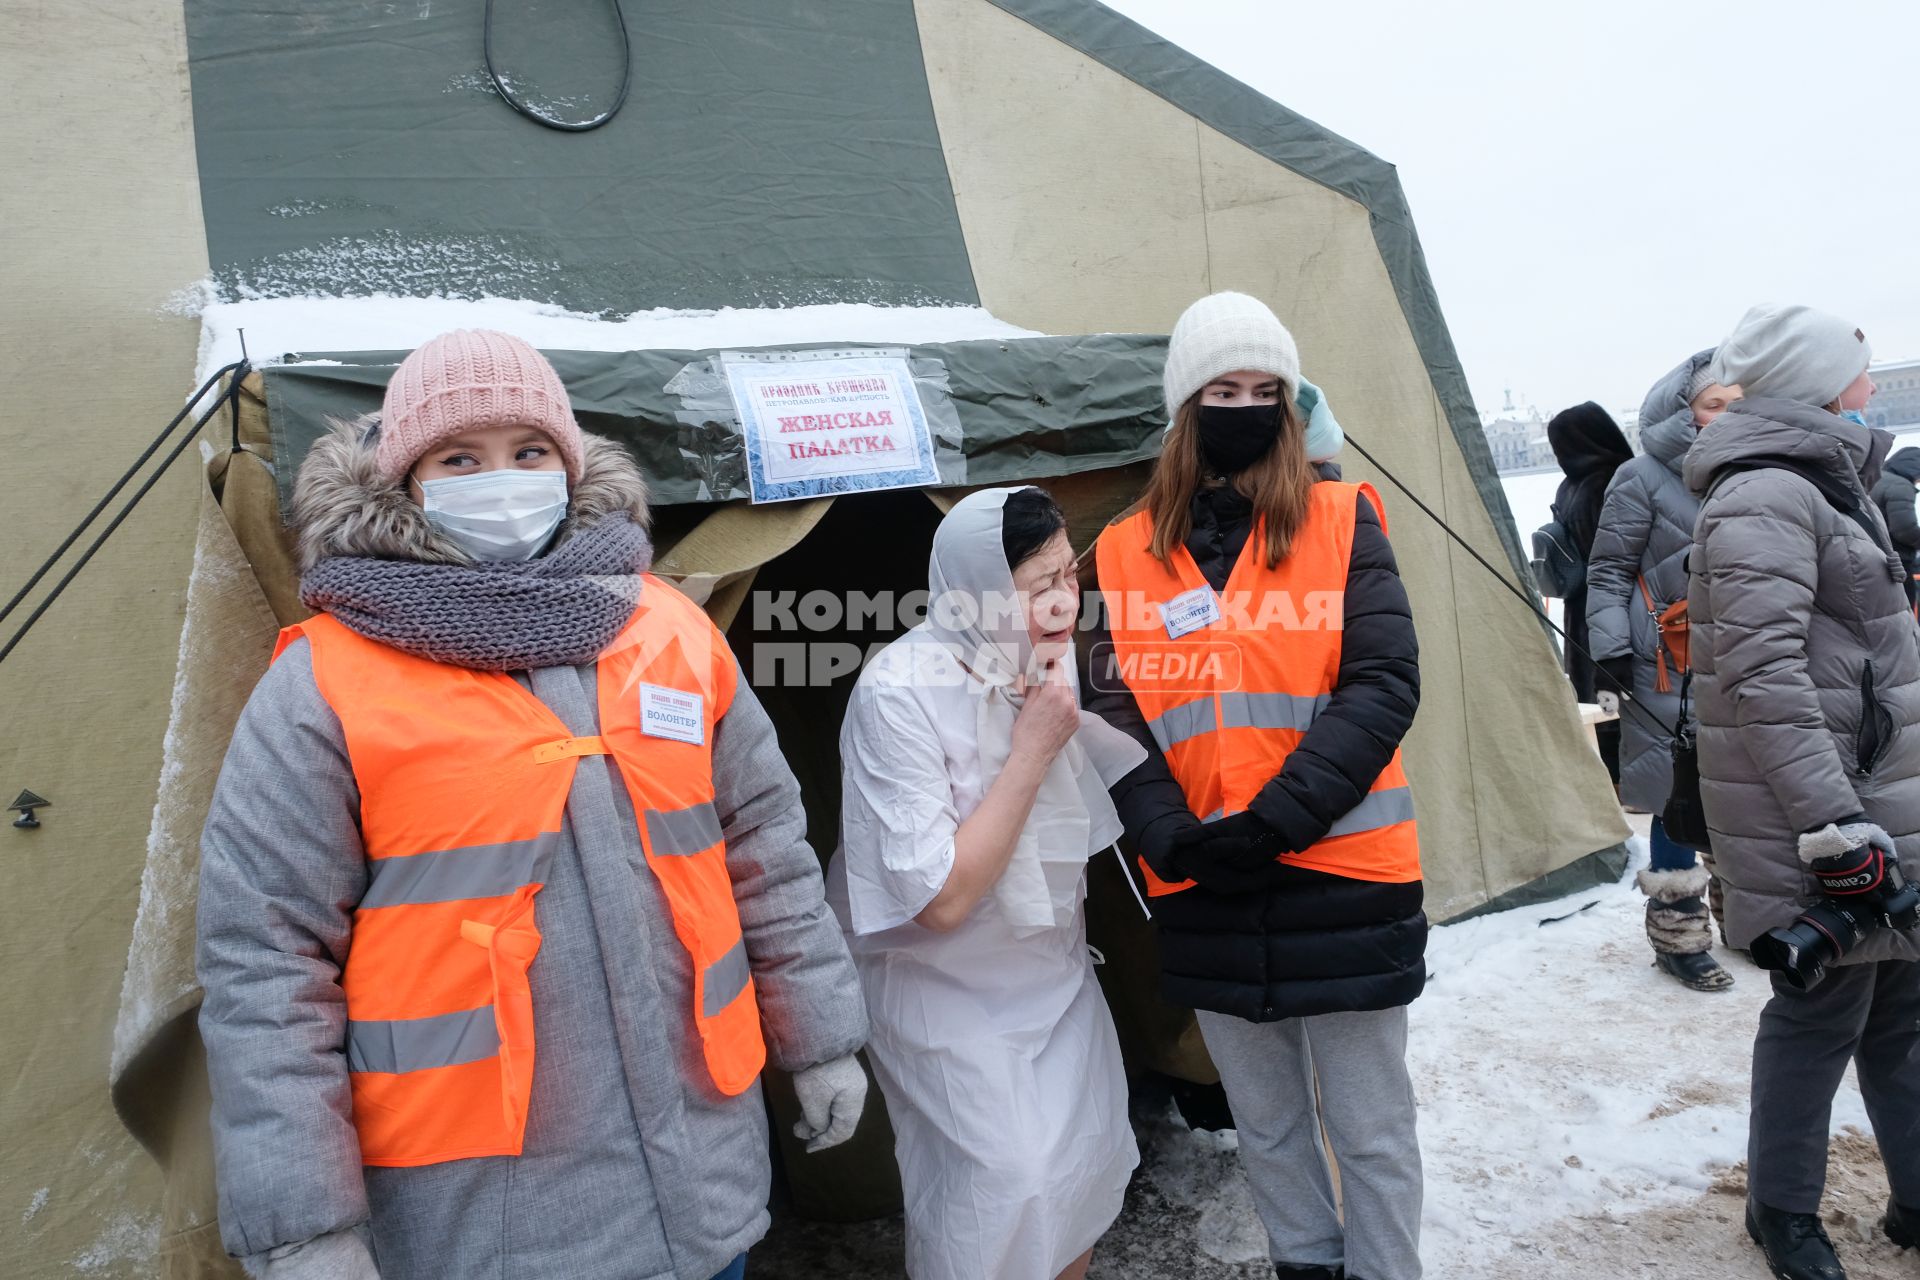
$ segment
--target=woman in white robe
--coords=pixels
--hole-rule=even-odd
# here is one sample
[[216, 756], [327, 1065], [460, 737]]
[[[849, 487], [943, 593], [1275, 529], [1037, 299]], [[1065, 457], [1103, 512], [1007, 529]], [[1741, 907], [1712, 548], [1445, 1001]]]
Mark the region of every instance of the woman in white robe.
[[828, 874], [828, 895], [848, 936], [871, 1016], [870, 1060], [889, 1107], [905, 1194], [907, 1273], [915, 1280], [1079, 1280], [1097, 1240], [1116, 1217], [1138, 1154], [1127, 1118], [1126, 1085], [1113, 1023], [1094, 975], [1083, 910], [1087, 858], [1109, 846], [1121, 829], [1105, 788], [1144, 756], [1132, 740], [1078, 709], [1071, 648], [1079, 601], [1074, 557], [1058, 507], [1039, 489], [979, 491], [957, 504], [935, 534], [928, 617], [870, 662], [853, 694], [842, 729], [843, 795], [841, 843]]

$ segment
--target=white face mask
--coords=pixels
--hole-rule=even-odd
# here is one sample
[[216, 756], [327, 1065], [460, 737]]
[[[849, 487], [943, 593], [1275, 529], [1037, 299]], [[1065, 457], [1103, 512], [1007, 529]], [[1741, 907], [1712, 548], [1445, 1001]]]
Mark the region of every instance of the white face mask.
[[535, 471], [504, 469], [472, 475], [421, 480], [424, 513], [433, 525], [478, 561], [527, 562], [544, 550], [565, 516], [569, 498], [567, 479], [564, 471]]

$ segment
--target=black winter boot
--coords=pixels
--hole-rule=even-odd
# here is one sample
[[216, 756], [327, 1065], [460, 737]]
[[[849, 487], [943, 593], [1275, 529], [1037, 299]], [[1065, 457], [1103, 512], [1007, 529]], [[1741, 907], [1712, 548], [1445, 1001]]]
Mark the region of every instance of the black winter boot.
[[1278, 1280], [1344, 1280], [1343, 1268], [1322, 1266], [1295, 1266], [1275, 1262], [1275, 1273]]
[[1762, 1250], [1773, 1276], [1780, 1280], [1846, 1280], [1846, 1274], [1817, 1215], [1789, 1213], [1748, 1200], [1745, 1225], [1749, 1235]]
[[1890, 1241], [1898, 1247], [1904, 1249], [1920, 1246], [1920, 1210], [1902, 1206], [1890, 1198], [1882, 1225], [1884, 1231]]
[[1711, 877], [1704, 867], [1697, 866], [1687, 869], [1660, 871], [1648, 869], [1638, 872], [1638, 884], [1649, 897], [1645, 926], [1656, 955], [1656, 965], [1695, 991], [1709, 992], [1724, 991], [1733, 985], [1733, 977], [1709, 954], [1714, 939], [1707, 907], [1701, 895], [1707, 891]]

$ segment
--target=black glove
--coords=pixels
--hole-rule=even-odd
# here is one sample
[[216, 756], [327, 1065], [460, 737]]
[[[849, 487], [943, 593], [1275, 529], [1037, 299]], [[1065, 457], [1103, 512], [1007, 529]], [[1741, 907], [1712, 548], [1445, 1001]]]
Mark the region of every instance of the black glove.
[[1184, 850], [1201, 838], [1205, 826], [1190, 812], [1183, 808], [1170, 812], [1148, 824], [1136, 837], [1135, 844], [1140, 855], [1158, 877], [1174, 884], [1189, 877], [1178, 866]]
[[1799, 845], [1801, 856], [1820, 883], [1822, 893], [1854, 911], [1863, 913], [1896, 929], [1909, 929], [1920, 923], [1920, 891], [1906, 882], [1891, 837], [1881, 828], [1862, 817], [1800, 836]]
[[1287, 851], [1283, 841], [1275, 830], [1250, 810], [1202, 824], [1199, 837], [1176, 854], [1176, 864], [1204, 887], [1217, 890], [1236, 890], [1260, 887], [1267, 881], [1279, 855]]
[[1602, 674], [1596, 678], [1596, 692], [1614, 692], [1624, 700], [1633, 697], [1635, 659], [1630, 655], [1621, 655], [1616, 657], [1598, 660], [1597, 667]]

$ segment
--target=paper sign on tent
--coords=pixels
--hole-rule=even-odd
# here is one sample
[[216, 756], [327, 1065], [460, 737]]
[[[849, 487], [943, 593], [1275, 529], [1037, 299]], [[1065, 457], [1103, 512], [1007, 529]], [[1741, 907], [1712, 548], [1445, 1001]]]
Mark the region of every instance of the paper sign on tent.
[[725, 358], [724, 365], [745, 436], [751, 501], [764, 502], [939, 483], [927, 419], [906, 358], [894, 355], [858, 355], [843, 353], [811, 358], [803, 353], [783, 360]]

